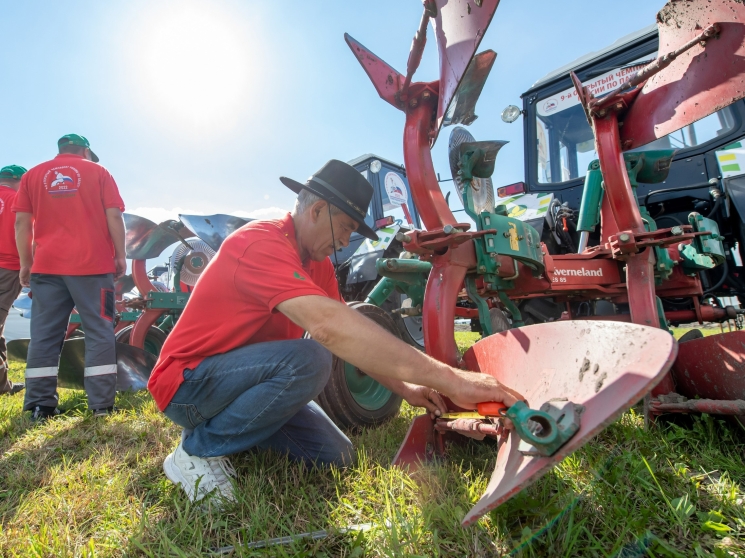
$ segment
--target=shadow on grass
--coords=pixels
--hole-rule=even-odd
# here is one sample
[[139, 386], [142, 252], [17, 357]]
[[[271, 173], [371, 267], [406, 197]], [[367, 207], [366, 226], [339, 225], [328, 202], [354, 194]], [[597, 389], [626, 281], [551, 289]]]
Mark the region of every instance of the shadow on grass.
[[142, 459], [150, 451], [163, 445], [164, 432], [153, 427], [144, 420], [142, 410], [151, 402], [148, 394], [118, 394], [117, 405], [121, 411], [105, 419], [95, 419], [88, 410], [84, 391], [61, 390], [61, 415], [41, 423], [32, 423], [29, 412], [21, 412], [20, 406], [7, 413], [0, 450], [0, 476], [3, 480], [0, 492], [0, 523], [7, 525], [11, 523], [17, 512], [31, 496], [45, 490], [54, 490], [53, 483], [60, 482], [58, 473], [62, 471], [75, 471], [79, 468], [86, 469], [82, 474], [87, 476], [106, 475], [106, 470], [115, 471], [130, 470], [129, 492], [142, 497], [144, 488], [153, 483], [145, 481], [156, 474], [156, 467], [142, 467]]

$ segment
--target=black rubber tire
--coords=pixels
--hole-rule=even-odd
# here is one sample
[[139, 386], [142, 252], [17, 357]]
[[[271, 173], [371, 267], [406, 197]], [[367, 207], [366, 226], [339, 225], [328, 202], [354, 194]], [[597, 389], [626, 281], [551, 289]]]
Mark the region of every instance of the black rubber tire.
[[[400, 396], [392, 392], [386, 402], [378, 408], [370, 410], [362, 407], [355, 400], [347, 384], [345, 370], [345, 362], [334, 355], [333, 360], [331, 375], [327, 384], [316, 400], [326, 413], [339, 427], [352, 430], [377, 426], [393, 418], [398, 414], [402, 401]], [[348, 303], [349, 307], [354, 309], [373, 321], [398, 338], [402, 337], [390, 314], [381, 308], [367, 303], [355, 301]]]
[[[148, 331], [145, 341], [146, 345], [146, 350], [157, 357], [167, 337], [167, 334], [155, 326], [151, 326]], [[122, 343], [129, 343], [129, 341], [133, 327], [133, 324], [124, 328], [115, 334], [116, 341]], [[157, 353], [147, 348], [148, 343], [149, 341], [152, 347], [157, 347]]]

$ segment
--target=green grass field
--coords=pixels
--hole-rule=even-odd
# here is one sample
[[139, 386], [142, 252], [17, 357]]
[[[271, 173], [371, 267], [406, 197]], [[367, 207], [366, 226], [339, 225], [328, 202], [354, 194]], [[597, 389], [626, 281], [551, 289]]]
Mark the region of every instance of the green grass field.
[[[162, 473], [161, 462], [178, 442], [179, 430], [159, 413], [148, 394], [123, 394], [116, 403], [124, 411], [97, 422], [85, 409], [84, 394], [61, 389], [61, 406], [72, 411], [46, 424], [35, 427], [21, 412], [21, 397], [0, 397], [0, 556], [38, 557], [92, 556], [209, 556], [212, 549], [236, 545], [234, 556], [326, 556], [330, 557], [395, 556], [616, 556], [623, 558], [646, 556], [745, 556], [745, 434], [737, 427], [708, 416], [689, 417], [645, 431], [641, 415], [633, 410], [523, 493], [485, 517], [474, 528], [462, 529], [458, 522], [483, 491], [494, 466], [495, 445], [480, 442], [452, 448], [449, 460], [412, 477], [388, 466], [415, 411], [405, 406], [398, 418], [380, 428], [351, 436], [358, 450], [358, 465], [344, 470], [309, 470], [271, 453], [250, 453], [233, 459], [239, 474], [239, 502], [222, 512], [192, 506]], [[243, 548], [240, 544], [322, 529], [332, 532], [329, 538], [260, 550]], [[341, 527], [372, 522], [374, 528], [364, 533], [339, 533]], [[458, 333], [458, 342], [463, 348], [478, 339], [476, 334]], [[23, 367], [13, 366], [12, 377], [21, 379]]]

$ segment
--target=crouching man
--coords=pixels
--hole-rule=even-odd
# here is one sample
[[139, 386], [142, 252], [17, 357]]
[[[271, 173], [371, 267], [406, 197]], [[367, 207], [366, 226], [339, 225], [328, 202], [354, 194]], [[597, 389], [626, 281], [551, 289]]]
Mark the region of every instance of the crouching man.
[[[232, 468], [226, 456], [253, 448], [270, 448], [313, 465], [347, 465], [353, 462], [353, 445], [312, 399], [323, 390], [331, 371], [332, 353], [361, 369], [412, 404], [438, 414], [446, 410], [438, 391], [467, 409], [482, 401], [502, 401], [509, 406], [516, 402], [515, 394], [488, 375], [464, 372], [438, 362], [401, 341], [342, 303], [329, 255], [348, 243], [354, 230], [373, 240], [378, 236], [363, 222], [374, 190], [358, 171], [341, 161], [331, 160], [304, 184], [282, 177], [282, 182], [299, 195], [293, 212], [276, 221], [253, 221], [229, 236], [200, 278], [180, 318], [165, 343], [148, 385], [160, 410], [184, 429], [179, 447], [165, 459], [164, 470], [169, 480], [182, 486], [191, 500], [198, 500], [216, 489], [222, 499], [233, 500]], [[301, 338], [307, 330], [313, 339]]]

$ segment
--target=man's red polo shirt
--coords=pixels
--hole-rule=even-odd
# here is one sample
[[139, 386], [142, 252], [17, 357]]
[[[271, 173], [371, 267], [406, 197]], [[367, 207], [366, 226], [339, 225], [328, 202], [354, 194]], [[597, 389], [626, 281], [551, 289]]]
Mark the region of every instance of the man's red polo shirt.
[[111, 273], [115, 271], [113, 243], [108, 228], [105, 210], [109, 208], [118, 208], [123, 211], [124, 205], [113, 177], [105, 168], [79, 155], [61, 153], [52, 160], [36, 166], [23, 175], [12, 211], [31, 213], [34, 219], [33, 235], [34, 249], [34, 259], [31, 272], [60, 275], [91, 275]]
[[200, 277], [181, 316], [166, 341], [147, 385], [161, 411], [165, 410], [183, 381], [183, 370], [195, 368], [206, 357], [224, 353], [249, 344], [271, 341], [295, 339], [302, 337], [304, 331], [276, 309], [277, 304], [292, 298], [309, 295], [319, 295], [341, 300], [332, 263], [328, 258], [321, 262], [310, 261], [304, 266], [299, 257], [293, 220], [289, 214], [280, 220], [251, 222], [228, 237]]
[[15, 240], [15, 214], [11, 211], [16, 195], [16, 191], [8, 186], [0, 185], [0, 268], [11, 270], [20, 270], [20, 262]]

